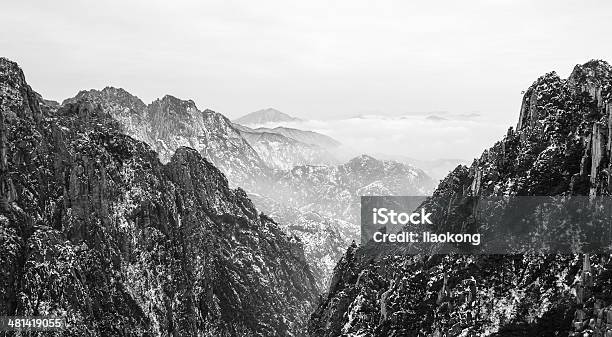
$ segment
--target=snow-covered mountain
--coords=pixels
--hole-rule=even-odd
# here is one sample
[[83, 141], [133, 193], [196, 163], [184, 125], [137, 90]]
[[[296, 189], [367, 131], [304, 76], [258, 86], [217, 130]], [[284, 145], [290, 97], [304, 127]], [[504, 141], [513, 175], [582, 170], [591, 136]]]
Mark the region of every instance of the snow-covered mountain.
[[[269, 202], [275, 198], [272, 187], [275, 169], [288, 169], [292, 163], [333, 163], [333, 158], [327, 157], [324, 150], [313, 145], [305, 144], [276, 133], [255, 133], [246, 135], [246, 139], [227, 118], [220, 114], [209, 110], [200, 111], [192, 100], [183, 100], [167, 95], [147, 105], [135, 96], [122, 89], [108, 87], [102, 90], [81, 91], [73, 98], [65, 100], [63, 105], [87, 102], [101, 109], [119, 122], [117, 127], [127, 134], [150, 145], [158, 154], [161, 161], [168, 162], [177, 149], [184, 146], [192, 148], [208, 159], [224, 173], [231, 186], [239, 186], [252, 193], [268, 192], [272, 199], [263, 198], [258, 200], [264, 206], [263, 211], [268, 214], [283, 215], [278, 222], [286, 233], [307, 239], [304, 244], [309, 256], [314, 258], [308, 260], [309, 265], [313, 267], [315, 279], [320, 291], [325, 288], [333, 263], [329, 262], [327, 270], [317, 267], [322, 254], [329, 261], [337, 261], [345, 247], [350, 243], [350, 239], [326, 241], [308, 239], [299, 228], [310, 227], [308, 237], [326, 236], [329, 231], [334, 232], [341, 222], [329, 221], [312, 226], [312, 215], [307, 213], [296, 215], [297, 209], [291, 216], [287, 216], [287, 207], [275, 202]], [[258, 137], [257, 142], [251, 137]], [[252, 147], [247, 139], [251, 139]]]
[[[122, 89], [108, 87], [101, 90], [81, 91], [73, 98], [65, 100], [63, 105], [87, 102], [93, 106], [97, 106], [119, 123], [117, 127], [127, 134], [150, 145], [158, 154], [162, 162], [168, 162], [176, 150], [182, 147], [190, 147], [209, 160], [225, 174], [231, 186], [243, 188], [254, 197], [256, 206], [268, 214], [273, 214], [284, 231], [299, 238], [303, 242], [308, 262], [312, 269], [319, 291], [325, 291], [332, 271], [332, 261], [337, 261], [350, 242], [358, 238], [359, 232], [358, 218], [359, 196], [370, 194], [395, 195], [427, 194], [434, 188], [434, 182], [424, 172], [411, 166], [390, 161], [380, 161], [368, 156], [356, 158], [345, 164], [336, 166], [337, 162], [326, 148], [290, 138], [282, 133], [293, 135], [303, 140], [334, 146], [336, 142], [330, 138], [316, 133], [284, 128], [264, 129], [252, 129], [232, 123], [221, 114], [210, 110], [200, 111], [193, 101], [180, 99], [167, 95], [147, 105], [135, 96]], [[325, 265], [320, 265], [321, 260], [328, 261]]]
[[[384, 247], [367, 244], [351, 247], [336, 267], [328, 295], [311, 317], [309, 333], [316, 336], [612, 336], [612, 257], [609, 253], [593, 254], [562, 254], [462, 255], [408, 255], [394, 249], [387, 255]], [[432, 195], [421, 206], [431, 211], [439, 232], [457, 233], [477, 224], [475, 219], [479, 212], [535, 213], [545, 224], [563, 206], [562, 202], [551, 207], [532, 210], [503, 205], [499, 209], [474, 207], [479, 199], [503, 196], [507, 201], [516, 196], [588, 197], [596, 205], [595, 199], [608, 200], [612, 190], [612, 68], [607, 62], [595, 60], [575, 67], [569, 78], [563, 79], [553, 72], [541, 76], [525, 91], [516, 128], [510, 128], [505, 136], [488, 149], [468, 167], [460, 165], [440, 183]], [[609, 232], [605, 228], [599, 235], [609, 245]], [[536, 238], [538, 228], [531, 228], [529, 234]], [[574, 234], [578, 241], [583, 239], [583, 234]], [[602, 207], [610, 214], [605, 202]], [[568, 227], [561, 227], [565, 233]]]
[[[242, 189], [229, 189], [226, 177], [197, 151], [191, 148], [179, 147], [166, 164], [162, 163], [150, 146], [122, 133], [122, 125], [112, 115], [127, 119], [134, 134], [171, 140], [174, 133], [193, 141], [189, 133], [195, 129], [179, 120], [186, 117], [197, 125], [201, 117], [191, 102], [162, 99], [147, 110], [139, 100], [116, 91], [125, 101], [120, 106], [109, 100], [106, 110], [86, 99], [69, 100], [60, 107], [48, 104], [27, 85], [23, 71], [13, 62], [0, 57], [0, 315], [34, 316], [39, 315], [64, 317], [69, 324], [64, 333], [73, 336], [305, 336], [304, 328], [317, 295], [314, 278], [305, 260], [302, 244], [292, 236], [287, 236], [273, 220], [260, 214]], [[152, 115], [168, 119], [168, 129], [155, 127], [155, 121], [147, 121]], [[137, 128], [138, 119], [153, 130]], [[218, 145], [213, 137], [205, 144]]]
[[273, 108], [266, 108], [250, 113], [239, 118], [233, 121], [236, 123], [243, 125], [263, 125], [271, 123], [293, 122], [300, 121], [300, 119], [289, 115], [277, 110]]
[[86, 100], [101, 106], [103, 110], [119, 121], [127, 134], [152, 146], [159, 155], [162, 162], [167, 162], [179, 147], [184, 146], [193, 148], [219, 168], [227, 177], [231, 185], [246, 188], [252, 188], [259, 182], [268, 179], [270, 170], [257, 153], [233, 126], [229, 119], [218, 113], [211, 110], [200, 111], [193, 101], [180, 99], [167, 95], [147, 105], [123, 89], [108, 87], [101, 90], [80, 91], [74, 98], [66, 100], [64, 104], [81, 100]]

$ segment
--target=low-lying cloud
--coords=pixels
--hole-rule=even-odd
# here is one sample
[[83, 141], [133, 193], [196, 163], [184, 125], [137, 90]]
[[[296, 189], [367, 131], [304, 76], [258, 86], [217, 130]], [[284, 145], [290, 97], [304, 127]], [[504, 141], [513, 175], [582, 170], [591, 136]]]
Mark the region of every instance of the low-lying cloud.
[[[310, 120], [288, 123], [284, 123], [283, 126], [313, 131], [328, 135], [336, 139], [342, 143], [348, 155], [352, 155], [364, 153], [373, 154], [384, 154], [409, 157], [421, 160], [431, 160], [443, 158], [454, 158], [469, 161], [475, 157], [480, 156], [483, 150], [491, 146], [505, 134], [510, 125], [483, 120], [478, 113], [461, 114], [439, 113], [413, 114], [394, 117], [375, 115], [363, 115], [346, 119], [326, 120]], [[270, 128], [279, 125], [265, 125]]]

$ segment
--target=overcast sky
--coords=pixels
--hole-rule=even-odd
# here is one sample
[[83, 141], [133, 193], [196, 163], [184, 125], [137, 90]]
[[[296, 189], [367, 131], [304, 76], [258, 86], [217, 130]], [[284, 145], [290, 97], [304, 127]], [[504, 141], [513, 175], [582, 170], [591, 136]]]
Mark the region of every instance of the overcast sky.
[[521, 94], [540, 74], [553, 70], [566, 77], [575, 64], [594, 58], [612, 60], [612, 1], [519, 1], [515, 0], [477, 1], [336, 1], [322, 0], [286, 1], [59, 1], [13, 1], [3, 3], [0, 13], [0, 54], [18, 62], [25, 71], [29, 83], [46, 98], [61, 100], [74, 95], [80, 90], [111, 85], [125, 88], [147, 103], [166, 94], [194, 100], [200, 108], [210, 108], [233, 118], [266, 107], [273, 107], [295, 116], [308, 119], [339, 119], [364, 114], [395, 116], [416, 112], [441, 111], [458, 114], [477, 113], [502, 125], [516, 124]]

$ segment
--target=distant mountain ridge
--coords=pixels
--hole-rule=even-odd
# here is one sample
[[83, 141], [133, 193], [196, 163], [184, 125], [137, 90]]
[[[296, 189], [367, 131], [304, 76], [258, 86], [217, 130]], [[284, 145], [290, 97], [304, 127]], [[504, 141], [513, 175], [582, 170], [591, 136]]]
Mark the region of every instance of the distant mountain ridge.
[[299, 165], [331, 165], [338, 164], [338, 160], [329, 152], [325, 149], [315, 145], [310, 145], [276, 133], [263, 132], [255, 133], [241, 131], [241, 134], [270, 168], [282, 170], [288, 170]]
[[439, 180], [441, 180], [454, 170], [457, 166], [470, 164], [468, 161], [454, 158], [443, 158], [431, 160], [424, 160], [398, 155], [379, 154], [377, 153], [372, 156], [382, 159], [391, 160], [400, 162], [415, 166], [423, 170], [433, 178]]
[[301, 119], [294, 117], [273, 108], [266, 108], [250, 113], [239, 118], [233, 121], [236, 123], [244, 125], [262, 125], [270, 123], [289, 122], [293, 122], [300, 121]]
[[269, 166], [275, 169], [288, 170], [295, 166], [304, 165], [334, 165], [339, 164], [339, 160], [335, 157], [334, 152], [336, 146], [341, 144], [330, 137], [314, 132], [282, 127], [270, 128], [258, 128], [254, 129], [234, 123], [233, 125]]
[[340, 142], [329, 136], [317, 132], [280, 126], [272, 128], [261, 127], [257, 128], [249, 128], [241, 125], [237, 126], [237, 122], [233, 124], [241, 131], [256, 133], [273, 133], [282, 135], [307, 144], [319, 146], [323, 148], [334, 148], [340, 146]]

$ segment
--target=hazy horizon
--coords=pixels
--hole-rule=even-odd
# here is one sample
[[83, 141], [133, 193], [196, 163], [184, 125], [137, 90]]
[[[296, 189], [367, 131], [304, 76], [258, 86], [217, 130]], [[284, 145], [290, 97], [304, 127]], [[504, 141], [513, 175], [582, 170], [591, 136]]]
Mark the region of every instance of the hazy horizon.
[[[399, 1], [318, 1], [301, 2], [269, 1], [263, 2], [137, 1], [83, 2], [72, 0], [55, 2], [35, 1], [5, 3], [0, 14], [2, 56], [18, 62], [25, 72], [29, 84], [46, 98], [59, 101], [74, 96], [78, 91], [112, 86], [124, 88], [148, 103], [167, 94], [194, 101], [200, 109], [210, 108], [232, 119], [260, 109], [271, 107], [293, 116], [313, 121], [344, 121], [359, 116], [378, 116], [379, 132], [402, 131], [387, 121], [407, 116], [448, 115], [474, 117], [463, 121], [441, 118], [434, 123], [401, 124], [410, 133], [425, 133], [413, 128], [434, 127], [432, 133], [455, 145], [419, 144], [420, 153], [452, 156], [464, 143], [466, 155], [488, 147], [518, 120], [522, 91], [541, 75], [553, 71], [566, 78], [575, 66], [593, 59], [611, 60], [612, 46], [605, 39], [612, 31], [612, 3], [607, 1], [517, 1], [501, 0], [462, 2], [444, 1], [411, 3]], [[405, 137], [394, 135], [399, 141], [392, 142], [371, 138], [372, 146], [397, 148], [406, 142]], [[359, 133], [345, 138], [359, 141]]]

